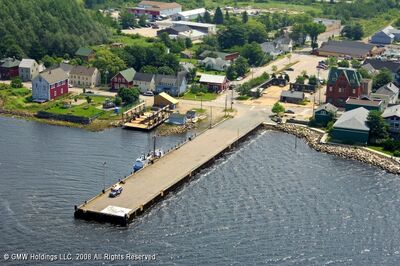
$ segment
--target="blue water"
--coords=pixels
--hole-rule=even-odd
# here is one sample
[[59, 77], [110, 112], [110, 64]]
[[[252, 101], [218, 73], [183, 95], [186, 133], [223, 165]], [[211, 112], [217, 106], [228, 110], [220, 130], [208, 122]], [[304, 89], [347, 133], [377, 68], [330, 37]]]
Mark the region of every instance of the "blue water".
[[[379, 169], [357, 162], [315, 152], [299, 140], [296, 149], [294, 136], [273, 132], [261, 132], [221, 159], [212, 168], [204, 170], [186, 185], [127, 227], [77, 220], [73, 218], [73, 206], [98, 193], [103, 187], [103, 173], [102, 162], [107, 161], [107, 185], [111, 184], [130, 172], [132, 161], [151, 146], [151, 134], [115, 129], [95, 133], [77, 129], [52, 126], [8, 118], [0, 118], [0, 187], [0, 254], [0, 263], [4, 263], [3, 254], [28, 253], [62, 254], [89, 253], [93, 259], [94, 254], [155, 254], [156, 260], [143, 264], [182, 265], [258, 265], [262, 264], [281, 265], [398, 265], [400, 261], [400, 236], [399, 221], [400, 179]], [[183, 140], [185, 136], [159, 138], [159, 144], [166, 149]], [[44, 261], [9, 261], [5, 263], [42, 265]], [[79, 263], [95, 265], [111, 261], [94, 259]], [[113, 262], [122, 265], [139, 262], [122, 259]], [[54, 265], [69, 265], [72, 261], [55, 261]]]

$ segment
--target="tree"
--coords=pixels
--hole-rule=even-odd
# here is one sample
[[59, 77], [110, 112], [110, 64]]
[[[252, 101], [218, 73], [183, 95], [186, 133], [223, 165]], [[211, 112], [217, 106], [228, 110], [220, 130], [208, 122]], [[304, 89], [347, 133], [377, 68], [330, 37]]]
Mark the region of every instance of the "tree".
[[21, 77], [15, 77], [13, 78], [12, 79], [10, 85], [13, 88], [22, 88], [23, 86], [22, 82], [20, 78]]
[[141, 27], [145, 27], [147, 24], [147, 16], [144, 14], [143, 14], [139, 17], [139, 21], [138, 23]]
[[197, 69], [196, 68], [193, 68], [189, 69], [189, 71], [186, 76], [188, 83], [192, 83], [196, 77], [197, 71]]
[[121, 106], [122, 102], [122, 101], [121, 97], [117, 96], [115, 96], [114, 100], [114, 104], [117, 106]]
[[224, 18], [226, 22], [230, 20], [230, 16], [228, 10], [226, 10], [225, 14], [225, 18]]
[[163, 67], [159, 67], [157, 71], [158, 74], [171, 75], [175, 75], [175, 74], [174, 70], [167, 66], [161, 66]]
[[207, 11], [204, 13], [203, 19], [204, 23], [212, 23], [212, 21], [210, 13]]
[[362, 25], [358, 23], [353, 24], [344, 26], [341, 32], [341, 35], [349, 39], [357, 40], [361, 40], [364, 34], [364, 31]]
[[234, 24], [230, 24], [224, 29], [219, 30], [218, 35], [218, 40], [219, 46], [223, 49], [232, 48], [230, 47], [237, 46], [241, 46], [245, 45], [248, 40], [248, 32], [243, 24], [232, 23]]
[[92, 101], [92, 98], [90, 96], [86, 96], [86, 100], [89, 105]]
[[359, 69], [361, 66], [361, 62], [356, 59], [352, 59], [351, 62], [351, 64], [352, 68]]
[[242, 14], [242, 21], [243, 23], [247, 23], [248, 21], [249, 20], [247, 11], [244, 11]]
[[135, 102], [139, 99], [139, 90], [135, 88], [120, 88], [118, 91], [118, 96], [121, 97], [122, 101], [126, 103], [124, 104], [131, 104]]
[[299, 75], [296, 79], [295, 83], [298, 84], [305, 84], [305, 77], [303, 75]]
[[338, 61], [336, 57], [330, 57], [327, 59], [327, 63], [329, 67], [334, 67], [338, 65]]
[[249, 64], [253, 66], [261, 66], [264, 62], [265, 58], [264, 57], [264, 53], [260, 45], [254, 42], [253, 43], [247, 44], [244, 45], [241, 51], [241, 56], [247, 59]]
[[104, 74], [107, 70], [109, 74], [107, 76], [108, 80], [107, 82], [116, 74], [120, 71], [126, 68], [126, 64], [125, 63], [120, 57], [113, 53], [109, 50], [101, 50], [96, 53], [96, 57], [92, 63], [93, 66], [98, 68], [102, 74], [102, 75], [106, 75]]
[[374, 110], [371, 110], [368, 115], [367, 120], [367, 124], [370, 129], [370, 133], [369, 134], [371, 143], [375, 143], [388, 137], [388, 126], [385, 121], [381, 115], [382, 113], [378, 111]]
[[228, 67], [226, 71], [226, 73], [227, 79], [232, 81], [232, 80], [236, 79], [238, 75], [234, 66], [235, 65], [232, 65]]
[[185, 38], [185, 47], [187, 48], [191, 48], [193, 45], [192, 40], [189, 38]]
[[143, 66], [140, 70], [140, 72], [144, 73], [157, 74], [158, 72], [158, 71], [157, 67], [150, 65], [147, 65]]
[[273, 105], [272, 110], [272, 112], [275, 114], [279, 115], [285, 112], [285, 109], [283, 105], [278, 102], [277, 102]]
[[219, 24], [223, 24], [224, 22], [223, 14], [220, 8], [221, 7], [217, 7], [215, 11], [214, 18], [214, 23], [218, 25]]
[[372, 78], [371, 74], [364, 68], [360, 68], [359, 67], [358, 72], [361, 74], [362, 78], [368, 79]]
[[127, 29], [127, 28], [136, 26], [136, 21], [135, 16], [131, 13], [125, 10], [121, 12], [120, 16], [121, 26], [123, 29]]
[[288, 74], [286, 73], [285, 72], [284, 79], [288, 82], [290, 82], [290, 78]]
[[317, 85], [318, 81], [317, 77], [314, 75], [312, 75], [309, 77], [308, 84], [313, 85]]
[[346, 67], [346, 68], [350, 67], [350, 64], [348, 60], [343, 60], [339, 62], [338, 61], [338, 66], [341, 67]]
[[317, 47], [318, 49], [318, 42], [317, 44], [318, 35], [324, 32], [325, 32], [326, 28], [324, 24], [312, 22], [304, 25], [305, 32], [310, 36], [311, 40], [311, 46], [314, 51]]
[[373, 79], [373, 88], [372, 86], [373, 91], [375, 91], [381, 87], [393, 81], [393, 77], [392, 73], [389, 69], [385, 68], [384, 68], [380, 70], [379, 74], [376, 75]]
[[243, 57], [239, 57], [234, 63], [235, 71], [236, 72], [238, 76], [243, 76], [249, 71], [249, 67], [250, 67], [247, 59]]

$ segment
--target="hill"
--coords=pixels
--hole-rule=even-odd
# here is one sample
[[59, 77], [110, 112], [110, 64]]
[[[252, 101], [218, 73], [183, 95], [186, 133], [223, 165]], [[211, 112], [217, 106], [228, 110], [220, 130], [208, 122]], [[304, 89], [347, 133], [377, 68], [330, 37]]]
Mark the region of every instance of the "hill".
[[26, 56], [36, 59], [40, 59], [47, 54], [57, 56], [72, 55], [81, 46], [107, 42], [107, 30], [105, 26], [96, 21], [84, 7], [82, 3], [75, 0], [36, 0], [32, 1], [20, 0], [0, 0], [0, 58], [6, 56], [15, 56], [19, 58]]

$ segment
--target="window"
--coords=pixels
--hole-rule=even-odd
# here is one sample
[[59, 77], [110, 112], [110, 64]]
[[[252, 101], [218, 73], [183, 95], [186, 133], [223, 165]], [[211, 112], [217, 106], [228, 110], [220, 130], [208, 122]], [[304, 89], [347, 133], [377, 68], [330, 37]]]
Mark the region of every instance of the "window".
[[332, 86], [330, 86], [329, 89], [330, 92], [332, 92]]
[[342, 92], [342, 88], [338, 88], [338, 92], [341, 93]]
[[355, 88], [354, 90], [353, 88], [352, 93], [355, 94], [356, 92]]
[[56, 91], [54, 89], [54, 97], [56, 97]]
[[61, 88], [61, 94], [63, 94], [63, 88]]

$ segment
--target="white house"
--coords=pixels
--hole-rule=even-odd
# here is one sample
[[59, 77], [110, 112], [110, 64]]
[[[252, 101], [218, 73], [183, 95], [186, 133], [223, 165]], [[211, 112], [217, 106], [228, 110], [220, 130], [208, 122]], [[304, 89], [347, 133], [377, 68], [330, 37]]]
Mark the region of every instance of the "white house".
[[155, 75], [150, 73], [142, 73], [136, 72], [133, 79], [133, 85], [139, 88], [141, 93], [145, 93], [147, 91], [154, 91], [155, 89]]
[[69, 73], [69, 76], [70, 84], [77, 87], [88, 87], [92, 88], [100, 85], [101, 79], [100, 71], [98, 71], [98, 69], [94, 67], [89, 67], [77, 65], [73, 67]]
[[40, 71], [39, 66], [39, 64], [33, 59], [22, 59], [19, 65], [19, 77], [20, 77], [22, 81], [30, 81], [38, 75]]
[[231, 65], [230, 61], [219, 58], [206, 57], [206, 58], [200, 61], [203, 66], [207, 69], [220, 71], [224, 71]]
[[374, 93], [371, 94], [371, 97], [378, 98], [381, 96], [389, 98], [387, 104], [395, 104], [398, 102], [399, 94], [399, 88], [392, 82], [385, 85], [380, 88]]
[[41, 73], [32, 80], [32, 97], [33, 101], [42, 102], [51, 100], [56, 98], [67, 93], [68, 93], [68, 77], [67, 73], [60, 68], [55, 68], [57, 69], [52, 69]]
[[396, 105], [387, 108], [382, 115], [382, 116], [385, 120], [389, 126], [389, 131], [393, 133], [400, 133], [400, 105]]

